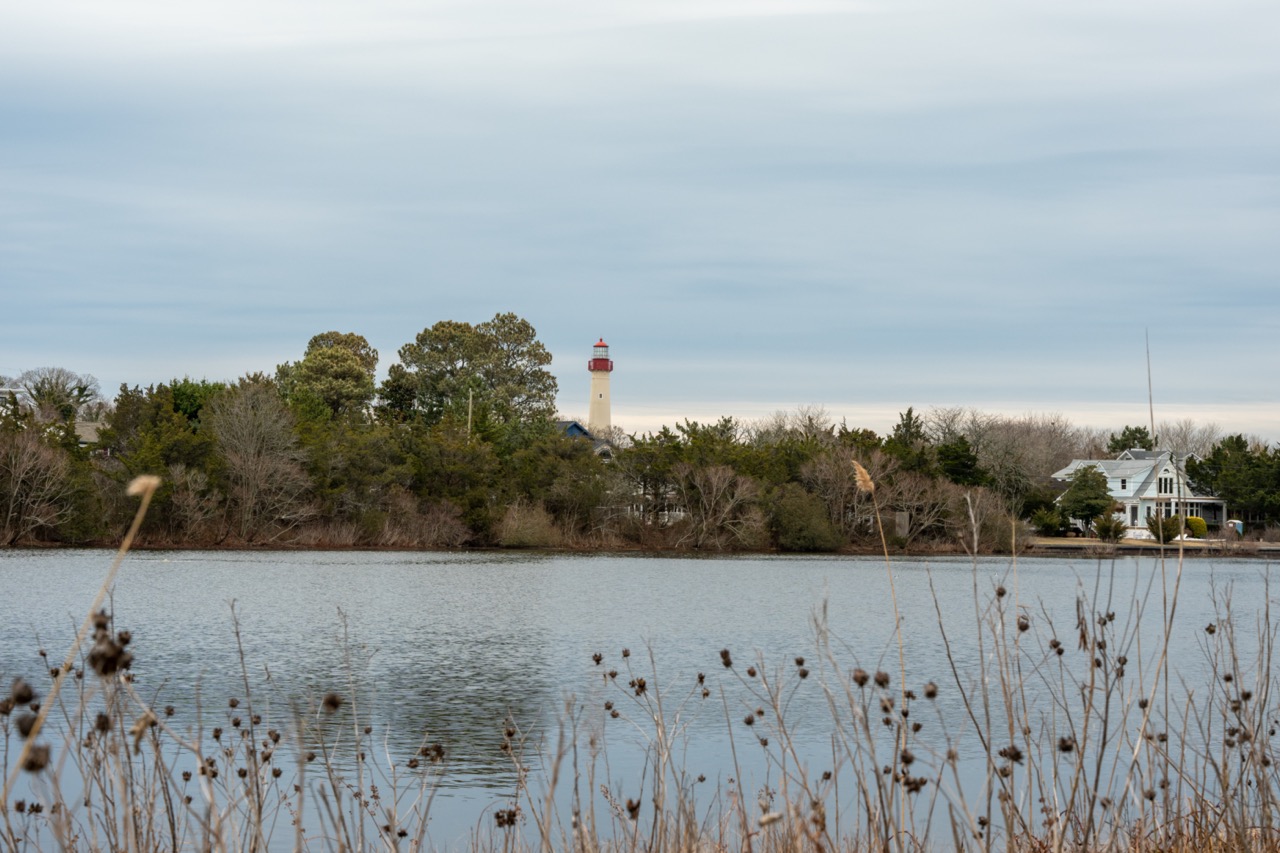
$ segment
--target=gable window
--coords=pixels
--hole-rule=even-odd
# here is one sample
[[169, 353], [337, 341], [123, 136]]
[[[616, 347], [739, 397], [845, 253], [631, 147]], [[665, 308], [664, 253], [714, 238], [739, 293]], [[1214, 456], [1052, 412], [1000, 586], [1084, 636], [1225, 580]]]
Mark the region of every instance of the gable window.
[[1119, 487], [1122, 491], [1127, 489], [1127, 478], [1121, 478]]
[[1164, 495], [1173, 493], [1173, 476], [1161, 476], [1158, 481], [1158, 493]]

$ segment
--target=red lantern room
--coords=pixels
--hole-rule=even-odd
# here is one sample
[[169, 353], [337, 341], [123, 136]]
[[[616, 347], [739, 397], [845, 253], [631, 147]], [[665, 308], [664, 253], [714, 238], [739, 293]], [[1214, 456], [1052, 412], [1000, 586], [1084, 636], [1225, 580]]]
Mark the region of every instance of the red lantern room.
[[613, 363], [609, 358], [609, 348], [602, 338], [597, 341], [593, 348], [593, 357], [588, 363], [588, 367], [589, 371], [594, 372], [600, 371], [609, 372], [613, 370]]

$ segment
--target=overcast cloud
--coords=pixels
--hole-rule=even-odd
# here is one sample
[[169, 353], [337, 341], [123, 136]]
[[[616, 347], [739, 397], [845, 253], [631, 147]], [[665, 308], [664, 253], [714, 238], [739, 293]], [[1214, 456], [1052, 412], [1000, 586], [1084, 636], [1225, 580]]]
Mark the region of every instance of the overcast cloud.
[[1280, 5], [1260, 2], [808, 2], [460, 0], [456, 2], [49, 2], [0, 6], [0, 375], [53, 363], [100, 377], [106, 390], [189, 375], [220, 380], [298, 358], [311, 335], [329, 329], [362, 333], [382, 352], [382, 370], [417, 332], [442, 318], [480, 322], [508, 309], [530, 320], [554, 355], [564, 413], [586, 414], [589, 346], [601, 335], [614, 347], [614, 422], [628, 429], [819, 403], [852, 425], [884, 429], [906, 405], [965, 404], [1000, 411], [1061, 411], [1081, 423], [1112, 427], [1146, 420], [1145, 329], [1150, 329], [1157, 418], [1188, 416], [1280, 440], [1280, 50]]

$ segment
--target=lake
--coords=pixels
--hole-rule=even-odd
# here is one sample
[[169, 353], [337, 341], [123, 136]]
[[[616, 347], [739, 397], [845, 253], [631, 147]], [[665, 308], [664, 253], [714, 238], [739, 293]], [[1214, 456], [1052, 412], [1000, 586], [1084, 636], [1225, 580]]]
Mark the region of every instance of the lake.
[[[424, 738], [447, 749], [442, 786], [432, 810], [431, 841], [439, 847], [455, 846], [508, 800], [517, 782], [511, 759], [503, 750], [504, 728], [512, 722], [526, 739], [535, 777], [540, 767], [537, 748], [570, 710], [609, 747], [605, 778], [638, 797], [647, 730], [628, 680], [645, 677], [649, 697], [660, 691], [671, 715], [681, 703], [680, 766], [723, 787], [735, 774], [727, 732], [735, 736], [744, 791], [777, 783], [757, 739], [773, 729], [769, 719], [749, 731], [742, 721], [761, 704], [758, 682], [742, 674], [753, 664], [786, 689], [788, 737], [813, 772], [832, 760], [831, 685], [855, 667], [899, 673], [890, 583], [883, 559], [822, 556], [692, 557], [515, 553], [225, 552], [133, 552], [121, 568], [109, 603], [118, 627], [132, 631], [136, 687], [160, 706], [173, 703], [193, 724], [197, 704], [208, 726], [227, 716], [227, 699], [245, 694], [232, 616], [233, 601], [249, 680], [268, 719], [287, 726], [292, 707], [312, 709], [327, 691], [341, 694], [392, 760], [411, 754]], [[959, 679], [968, 688], [992, 653], [975, 630], [1002, 585], [1009, 631], [1018, 612], [1027, 618], [1040, 645], [1054, 635], [1075, 649], [1077, 595], [1083, 590], [1102, 612], [1115, 612], [1118, 629], [1130, 623], [1136, 601], [1157, 612], [1176, 567], [1153, 558], [893, 559], [893, 576], [901, 616], [907, 683], [917, 691], [929, 680], [938, 682], [937, 717], [958, 730], [965, 714], [944, 642], [945, 629]], [[0, 550], [0, 677], [25, 676], [43, 688], [41, 648], [61, 660], [110, 563], [112, 552], [91, 550]], [[1270, 598], [1267, 562], [1197, 557], [1185, 564], [1169, 658], [1183, 684], [1200, 684], [1208, 677], [1204, 629], [1228, 595], [1246, 636]], [[1128, 633], [1134, 667], [1153, 664], [1158, 619], [1144, 619], [1142, 630]], [[957, 738], [972, 773], [986, 773], [981, 745]], [[721, 665], [721, 649], [732, 653], [733, 672]], [[621, 720], [606, 714], [607, 700], [624, 712]], [[705, 673], [710, 698], [702, 696], [697, 674]], [[798, 656], [814, 676], [799, 680]]]

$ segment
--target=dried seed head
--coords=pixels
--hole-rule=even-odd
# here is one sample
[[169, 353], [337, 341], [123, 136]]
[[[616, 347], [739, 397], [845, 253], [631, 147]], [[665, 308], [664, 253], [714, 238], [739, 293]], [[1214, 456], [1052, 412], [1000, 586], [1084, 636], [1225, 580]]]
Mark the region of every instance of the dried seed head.
[[153, 494], [157, 490], [161, 483], [161, 479], [157, 476], [153, 475], [142, 475], [134, 478], [128, 485], [125, 493], [129, 496], [140, 496]]
[[856, 485], [859, 492], [867, 494], [873, 494], [875, 490], [875, 484], [867, 470], [860, 462], [855, 459], [852, 463], [855, 470], [855, 475]]
[[86, 658], [89, 665], [101, 676], [109, 676], [131, 667], [133, 657], [131, 653], [124, 650], [123, 646], [104, 632], [99, 633], [96, 641]]
[[22, 713], [15, 718], [15, 726], [20, 737], [24, 739], [30, 736], [35, 728], [36, 723], [38, 718], [36, 714], [30, 713]]
[[868, 673], [863, 668], [855, 668], [852, 673], [851, 677], [856, 686], [861, 687], [865, 687], [869, 679]]
[[35, 691], [25, 679], [18, 677], [13, 680], [10, 693], [13, 705], [18, 706], [34, 701], [36, 697]]
[[926, 699], [933, 700], [936, 698], [938, 690], [936, 683], [931, 681], [924, 686], [923, 690], [923, 694]]
[[875, 674], [874, 679], [877, 686], [881, 688], [887, 688], [890, 682], [890, 678], [887, 672], [881, 671], [877, 671]]
[[48, 745], [42, 744], [37, 744], [31, 746], [23, 763], [23, 769], [28, 772], [34, 773], [42, 770], [49, 764], [50, 758], [50, 749]]
[[341, 696], [333, 691], [325, 694], [322, 700], [322, 707], [325, 712], [330, 713], [334, 713], [341, 707], [343, 700]]

